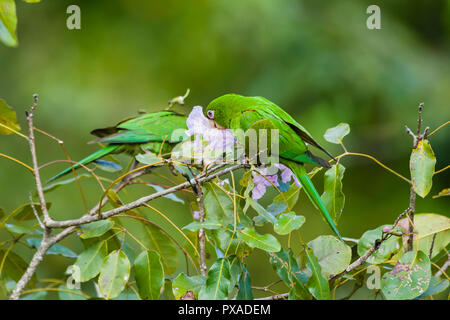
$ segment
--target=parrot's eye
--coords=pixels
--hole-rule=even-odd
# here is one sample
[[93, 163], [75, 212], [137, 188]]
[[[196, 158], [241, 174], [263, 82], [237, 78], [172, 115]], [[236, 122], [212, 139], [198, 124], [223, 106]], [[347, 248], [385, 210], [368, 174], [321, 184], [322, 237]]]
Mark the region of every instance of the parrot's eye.
[[207, 113], [207, 117], [212, 120], [214, 119], [214, 111], [212, 110], [208, 110]]

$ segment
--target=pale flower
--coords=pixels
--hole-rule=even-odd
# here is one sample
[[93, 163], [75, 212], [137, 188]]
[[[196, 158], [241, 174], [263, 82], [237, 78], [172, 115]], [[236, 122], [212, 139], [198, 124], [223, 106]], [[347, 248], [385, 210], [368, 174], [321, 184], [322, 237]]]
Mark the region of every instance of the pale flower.
[[266, 187], [274, 186], [279, 187], [279, 180], [280, 178], [282, 183], [289, 183], [293, 177], [295, 183], [298, 187], [302, 187], [299, 181], [292, 171], [289, 168], [282, 164], [274, 164], [281, 172], [277, 174], [273, 175], [266, 175], [268, 168], [263, 168], [259, 170], [259, 174], [257, 173], [253, 173], [253, 181], [255, 186], [252, 190], [252, 198], [255, 200], [262, 198], [266, 191]]

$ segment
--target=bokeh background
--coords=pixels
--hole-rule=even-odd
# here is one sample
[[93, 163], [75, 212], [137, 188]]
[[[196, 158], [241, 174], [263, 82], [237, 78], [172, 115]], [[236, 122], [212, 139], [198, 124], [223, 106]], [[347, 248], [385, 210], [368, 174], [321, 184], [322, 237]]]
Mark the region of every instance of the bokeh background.
[[[346, 1], [253, 0], [239, 1], [128, 1], [124, 0], [88, 1], [44, 0], [36, 5], [17, 1], [19, 47], [13, 49], [0, 44], [0, 96], [17, 111], [21, 124], [25, 128], [24, 110], [32, 104], [32, 93], [39, 93], [40, 99], [35, 125], [64, 140], [72, 158], [79, 159], [96, 150], [95, 146], [86, 144], [92, 137], [88, 132], [94, 128], [108, 126], [143, 109], [153, 111], [166, 107], [169, 99], [191, 90], [184, 109], [187, 114], [193, 105], [206, 105], [215, 97], [229, 92], [266, 97], [284, 108], [309, 130], [318, 142], [335, 154], [341, 153], [340, 147], [326, 142], [322, 137], [325, 130], [342, 122], [350, 123], [352, 133], [344, 140], [349, 151], [369, 153], [407, 177], [412, 140], [405, 132], [404, 125], [416, 128], [418, 103], [424, 102], [424, 124], [432, 129], [450, 119], [450, 0]], [[346, 237], [359, 238], [364, 231], [392, 221], [409, 205], [409, 185], [367, 159], [347, 157], [342, 162], [347, 168], [344, 179], [346, 204], [339, 228]], [[32, 176], [22, 167], [0, 158], [0, 207], [8, 212], [27, 201], [29, 191], [34, 189]], [[55, 218], [79, 217], [83, 212], [83, 204], [74, 184], [47, 195]], [[303, 195], [296, 207], [297, 213], [305, 215], [307, 220], [302, 230], [303, 240], [309, 240], [330, 231]], [[264, 285], [275, 277], [264, 253], [256, 253], [248, 262], [254, 285]], [[0, 137], [0, 151], [30, 163], [27, 142], [13, 135]], [[439, 169], [450, 162], [449, 127], [430, 138]], [[161, 199], [154, 202], [156, 207], [163, 209], [180, 227], [192, 220], [187, 206]], [[37, 141], [39, 163], [66, 158], [59, 145], [40, 135]], [[61, 277], [70, 259], [48, 255], [39, 271], [40, 276]], [[449, 198], [417, 199], [417, 212], [431, 212], [449, 215]], [[375, 3], [381, 7], [381, 30], [368, 30], [366, 7]], [[72, 3], [81, 7], [81, 30], [68, 30], [66, 9]], [[81, 183], [91, 207], [101, 194], [96, 183], [85, 178]], [[435, 177], [431, 195], [450, 185], [449, 172]], [[48, 178], [65, 167], [62, 163], [42, 170], [43, 178]], [[63, 242], [79, 253], [83, 248], [75, 235]], [[134, 187], [123, 198], [135, 199], [150, 190]], [[322, 191], [322, 174], [313, 180]], [[27, 259], [32, 253], [24, 248], [22, 254]], [[160, 221], [153, 213], [147, 212], [150, 218]], [[160, 178], [154, 176], [152, 181], [161, 182]], [[160, 174], [170, 176], [166, 170]]]

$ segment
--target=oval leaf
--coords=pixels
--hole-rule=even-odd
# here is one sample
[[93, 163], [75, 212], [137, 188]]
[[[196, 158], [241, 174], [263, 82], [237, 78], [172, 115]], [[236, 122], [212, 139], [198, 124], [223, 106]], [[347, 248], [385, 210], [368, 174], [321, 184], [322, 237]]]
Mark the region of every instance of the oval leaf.
[[393, 269], [382, 277], [381, 284], [381, 290], [386, 299], [391, 300], [399, 300], [412, 299], [417, 297], [424, 293], [428, 288], [431, 277], [430, 261], [427, 255], [421, 251], [412, 251], [405, 253], [395, 265]]
[[436, 159], [434, 153], [428, 140], [420, 140], [416, 148], [412, 151], [410, 159], [410, 169], [413, 187], [416, 193], [423, 198], [428, 194], [431, 189], [432, 185], [432, 179], [435, 169]]
[[296, 213], [290, 212], [289, 213], [285, 213], [280, 215], [277, 220], [274, 226], [274, 231], [280, 235], [284, 235], [288, 234], [294, 230], [298, 229], [303, 225], [305, 221], [305, 217], [300, 215], [298, 216], [294, 214]]
[[321, 196], [322, 201], [335, 222], [337, 223], [341, 217], [345, 202], [345, 198], [344, 194], [342, 190], [343, 185], [342, 182], [345, 170], [345, 167], [340, 164], [334, 164], [331, 168], [326, 171], [324, 175], [324, 192]]
[[98, 283], [101, 296], [106, 299], [112, 299], [120, 295], [129, 279], [130, 271], [130, 263], [127, 257], [124, 252], [120, 250], [112, 251], [104, 260], [100, 272]]
[[[381, 244], [379, 248], [367, 259], [367, 262], [373, 264], [378, 264], [382, 263], [386, 261], [397, 252], [401, 249], [401, 241], [400, 237], [396, 236], [392, 236]], [[382, 230], [386, 227], [392, 228], [392, 225], [384, 225], [375, 229], [366, 231], [359, 240], [357, 250], [359, 256], [363, 256], [374, 244], [376, 240], [382, 238]]]
[[343, 143], [342, 142], [343, 138], [350, 133], [350, 126], [346, 123], [339, 123], [337, 126], [327, 129], [324, 135], [325, 140], [332, 143], [337, 144]]
[[194, 295], [194, 299], [198, 299], [199, 292], [205, 284], [206, 278], [200, 275], [191, 277], [184, 274], [185, 273], [180, 273], [173, 281], [172, 285], [172, 289], [175, 299], [179, 300], [184, 297], [190, 292]]
[[257, 233], [255, 229], [251, 228], [247, 228], [238, 231], [237, 237], [242, 240], [246, 242], [250, 247], [254, 248], [258, 248], [268, 252], [278, 252], [281, 248], [281, 246], [277, 239], [273, 235], [269, 234], [261, 235]]
[[311, 273], [311, 277], [308, 283], [308, 288], [311, 294], [318, 300], [330, 300], [330, 289], [328, 281], [326, 277], [322, 273], [321, 267], [313, 251], [309, 246], [305, 246], [305, 252], [307, 259], [307, 266]]
[[16, 8], [14, 0], [2, 0], [0, 3], [0, 39], [5, 45], [14, 47], [17, 46], [17, 42], [16, 29], [17, 23]]
[[228, 298], [230, 283], [231, 282], [230, 265], [228, 260], [223, 258], [216, 261], [211, 267], [208, 272], [206, 280], [205, 285], [199, 292], [199, 300], [224, 300]]
[[[10, 134], [13, 132], [7, 128], [12, 129], [16, 131], [20, 131], [20, 126], [18, 122], [17, 121], [17, 116], [15, 111], [7, 104], [5, 100], [1, 99], [0, 100], [0, 134]], [[0, 2], [0, 18], [2, 15], [2, 2]], [[0, 20], [0, 39], [1, 37], [1, 32], [2, 34], [1, 27], [1, 17]]]
[[316, 256], [320, 265], [322, 269], [322, 273], [327, 277], [338, 274], [343, 271], [347, 268], [351, 261], [351, 248], [343, 242], [335, 237], [330, 235], [321, 236], [309, 242], [308, 246], [312, 248], [315, 256]]
[[114, 222], [108, 219], [106, 220], [101, 220], [89, 223], [81, 226], [80, 228], [82, 232], [79, 236], [83, 239], [98, 237], [102, 235], [112, 228], [114, 226]]
[[99, 274], [103, 261], [106, 256], [107, 252], [107, 241], [99, 241], [88, 248], [79, 255], [74, 265], [78, 269], [78, 273], [76, 269], [73, 273], [73, 277], [76, 281], [80, 282], [84, 282], [89, 280], [93, 278]]
[[164, 275], [163, 266], [161, 262], [161, 259], [158, 253], [154, 251], [143, 251], [136, 259], [134, 263], [134, 274], [140, 297], [146, 300], [158, 300], [162, 289], [164, 285]]

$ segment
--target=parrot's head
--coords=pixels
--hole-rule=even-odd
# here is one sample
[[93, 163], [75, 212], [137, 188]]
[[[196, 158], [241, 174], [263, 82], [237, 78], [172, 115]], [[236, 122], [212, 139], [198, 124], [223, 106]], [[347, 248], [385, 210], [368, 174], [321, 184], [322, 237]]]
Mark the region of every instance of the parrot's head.
[[235, 94], [227, 94], [217, 98], [210, 102], [206, 109], [205, 108], [203, 112], [205, 116], [209, 120], [213, 127], [220, 129], [230, 128], [230, 123], [233, 118], [239, 115], [239, 110], [236, 109], [235, 106], [236, 97], [241, 97]]

